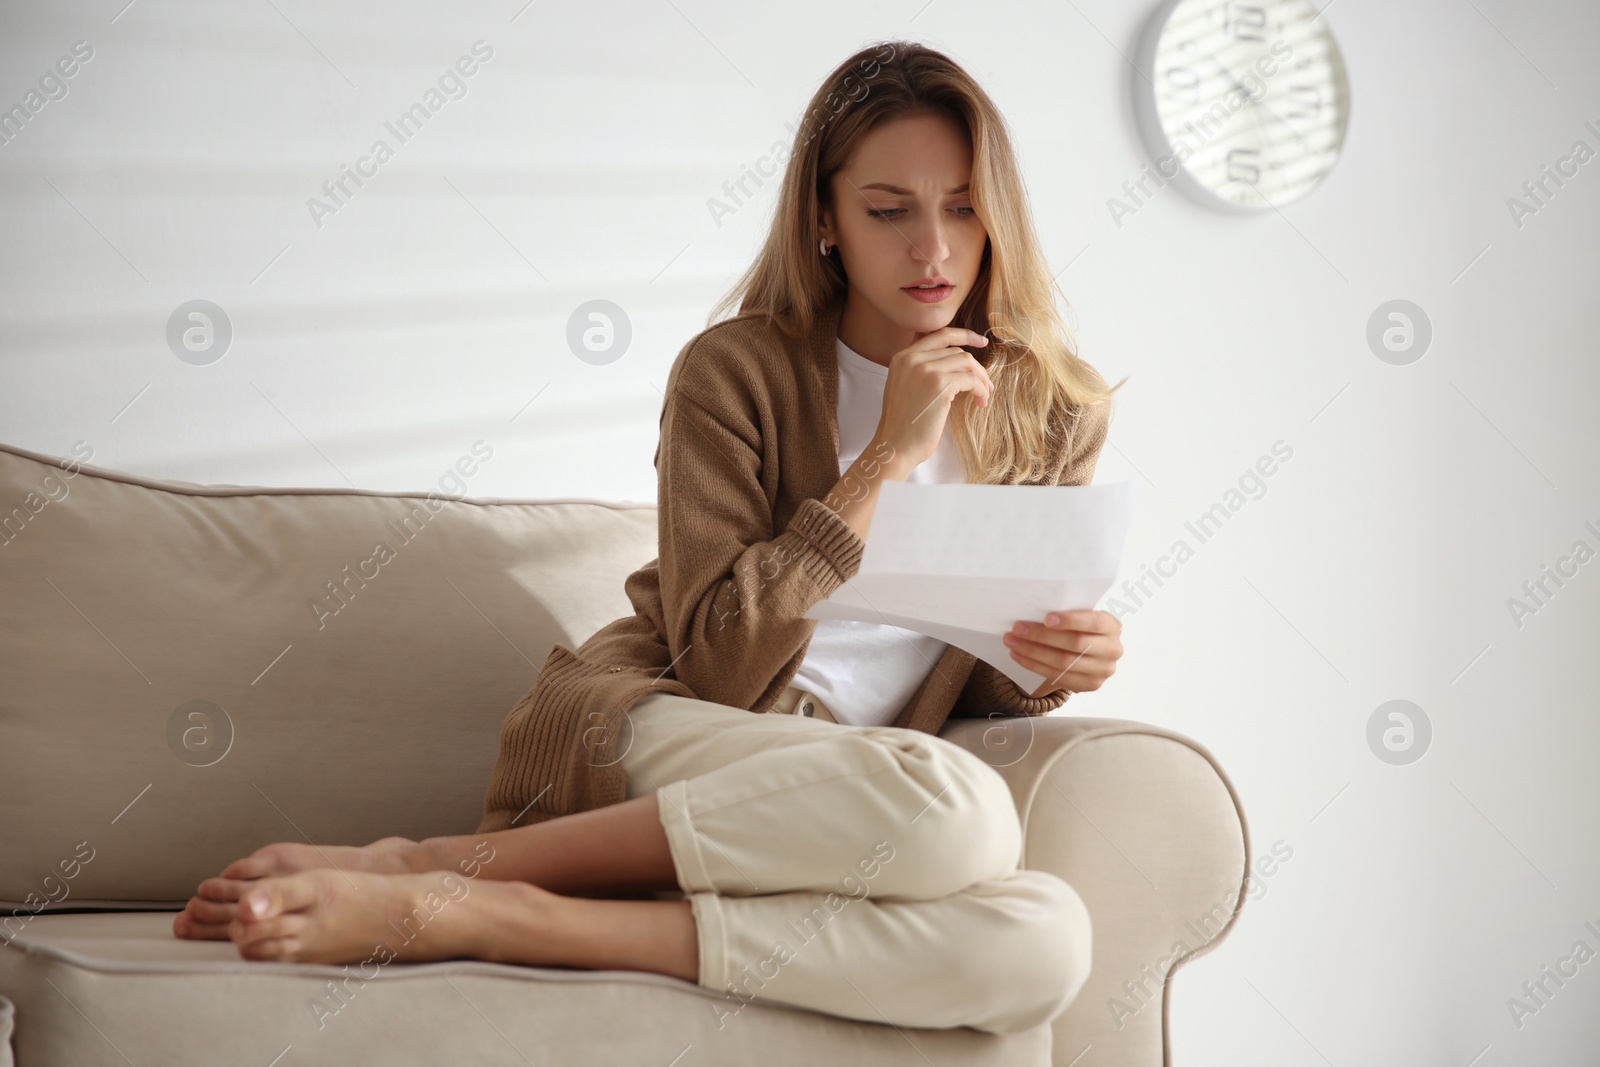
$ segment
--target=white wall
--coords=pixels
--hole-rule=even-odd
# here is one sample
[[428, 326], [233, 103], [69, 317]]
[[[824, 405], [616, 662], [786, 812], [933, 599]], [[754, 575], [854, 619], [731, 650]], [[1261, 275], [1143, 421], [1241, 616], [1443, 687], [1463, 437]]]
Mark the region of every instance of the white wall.
[[[1013, 124], [1045, 241], [1073, 305], [1085, 357], [1126, 386], [1098, 478], [1142, 483], [1124, 575], [1134, 579], [1280, 439], [1294, 456], [1125, 623], [1126, 659], [1106, 690], [1073, 698], [1074, 712], [1141, 719], [1182, 730], [1214, 751], [1242, 792], [1257, 853], [1293, 848], [1225, 944], [1177, 977], [1171, 1031], [1183, 1064], [1570, 1064], [1600, 1036], [1600, 963], [1590, 963], [1519, 1029], [1506, 1001], [1580, 940], [1600, 952], [1600, 799], [1596, 705], [1600, 563], [1589, 563], [1519, 628], [1506, 601], [1580, 539], [1600, 550], [1595, 404], [1600, 163], [1592, 163], [1519, 229], [1505, 201], [1600, 124], [1600, 10], [1590, 4], [1344, 0], [1327, 12], [1351, 73], [1354, 110], [1344, 155], [1321, 189], [1277, 215], [1225, 217], [1166, 189], [1118, 228], [1105, 204], [1147, 159], [1134, 131], [1125, 62], [1151, 3], [750, 5], [713, 1], [426, 5], [113, 1], [0, 8], [0, 105], [10, 106], [81, 39], [94, 56], [0, 153], [0, 441], [61, 455], [85, 439], [98, 465], [199, 482], [425, 488], [479, 438], [495, 448], [470, 494], [652, 500], [659, 394], [674, 356], [757, 247], [776, 186], [718, 227], [706, 202], [781, 137], [827, 69], [870, 39], [907, 34], [949, 51], [981, 77]], [[494, 55], [338, 212], [316, 225], [306, 204], [481, 39]], [[1410, 367], [1380, 363], [1363, 341], [1372, 309], [1396, 297], [1421, 304], [1436, 331], [1430, 352]], [[607, 367], [580, 362], [564, 343], [568, 315], [592, 298], [616, 302], [632, 320], [632, 348]], [[1365, 741], [1369, 716], [1397, 697], [1421, 705], [1435, 728], [1431, 750], [1409, 767], [1380, 763]], [[235, 333], [225, 357], [204, 367], [177, 360], [164, 339], [169, 315], [196, 297], [221, 305]]]

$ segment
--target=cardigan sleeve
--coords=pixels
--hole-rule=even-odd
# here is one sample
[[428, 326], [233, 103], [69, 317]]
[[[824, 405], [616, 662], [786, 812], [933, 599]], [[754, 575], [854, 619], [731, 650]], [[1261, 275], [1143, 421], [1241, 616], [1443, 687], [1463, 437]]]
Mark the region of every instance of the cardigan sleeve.
[[663, 618], [674, 674], [704, 700], [750, 709], [813, 633], [818, 622], [803, 615], [859, 570], [865, 541], [838, 513], [816, 498], [805, 498], [781, 530], [775, 529], [767, 482], [763, 478], [763, 439], [772, 414], [740, 376], [735, 362], [690, 344], [674, 367], [664, 403], [656, 465], [658, 473], [659, 566]]
[[[1012, 679], [985, 661], [976, 658], [971, 672], [950, 713], [952, 717], [1027, 716], [1045, 715], [1064, 704], [1071, 695], [1065, 690], [1036, 698], [1023, 691]], [[1107, 401], [1084, 409], [1078, 419], [1071, 448], [1058, 467], [1053, 481], [1058, 485], [1086, 485], [1090, 483], [1107, 436], [1111, 403]]]

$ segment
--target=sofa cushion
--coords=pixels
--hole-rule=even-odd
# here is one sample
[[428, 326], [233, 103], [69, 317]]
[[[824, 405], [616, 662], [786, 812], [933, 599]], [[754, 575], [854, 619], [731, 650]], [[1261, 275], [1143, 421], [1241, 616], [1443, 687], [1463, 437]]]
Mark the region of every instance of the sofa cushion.
[[[417, 838], [475, 830], [505, 715], [531, 686], [553, 643], [577, 644], [601, 625], [632, 612], [622, 587], [628, 573], [656, 556], [655, 507], [574, 500], [469, 499], [439, 491], [409, 493], [215, 486], [139, 478], [84, 464], [85, 448], [64, 459], [0, 445], [0, 811], [0, 919], [16, 924], [56, 905], [181, 906], [202, 879], [263, 844], [286, 839], [356, 845], [395, 834]], [[481, 442], [453, 466], [463, 473], [489, 461]]]
[[1051, 1028], [1042, 1025], [1016, 1035], [996, 1035], [965, 1028], [915, 1029], [844, 1019], [759, 999], [743, 1004], [681, 979], [647, 973], [499, 965], [470, 960], [337, 966], [243, 961], [230, 942], [186, 942], [170, 935], [171, 912], [38, 915], [9, 947], [0, 943], [0, 987], [16, 1005], [15, 1062], [83, 1067], [231, 1063], [276, 1064], [584, 1064], [593, 1067], [682, 1064], [810, 1065], [830, 1062], [915, 1067], [939, 1064], [1048, 1066]]

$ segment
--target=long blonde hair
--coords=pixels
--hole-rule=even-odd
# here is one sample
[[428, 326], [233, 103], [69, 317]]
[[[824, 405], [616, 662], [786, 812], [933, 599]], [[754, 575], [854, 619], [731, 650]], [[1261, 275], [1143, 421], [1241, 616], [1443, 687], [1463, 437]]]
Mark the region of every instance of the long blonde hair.
[[996, 385], [988, 407], [980, 407], [966, 391], [953, 402], [948, 423], [971, 482], [1005, 484], [1036, 482], [1049, 474], [1048, 460], [1065, 425], [1070, 450], [1084, 407], [1108, 402], [1125, 380], [1110, 388], [1097, 370], [1078, 356], [1072, 334], [1055, 305], [1058, 289], [1040, 247], [1008, 131], [993, 101], [962, 68], [942, 53], [913, 42], [890, 40], [861, 50], [841, 63], [819, 86], [794, 137], [770, 231], [755, 262], [712, 310], [708, 325], [727, 318], [764, 317], [789, 338], [807, 337], [819, 312], [843, 300], [849, 284], [837, 256], [818, 253], [820, 209], [831, 204], [833, 177], [846, 165], [859, 141], [880, 123], [910, 115], [931, 113], [948, 115], [966, 130], [972, 147], [971, 202], [989, 237], [975, 282], [951, 323], [989, 336], [989, 346], [970, 349]]

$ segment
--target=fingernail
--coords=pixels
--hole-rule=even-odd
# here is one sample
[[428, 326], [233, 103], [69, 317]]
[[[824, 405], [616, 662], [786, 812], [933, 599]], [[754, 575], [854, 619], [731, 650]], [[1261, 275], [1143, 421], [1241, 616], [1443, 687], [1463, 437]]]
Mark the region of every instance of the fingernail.
[[252, 916], [258, 918], [265, 916], [268, 906], [267, 901], [259, 895], [251, 895], [246, 899], [247, 906]]
[[1046, 621], [1049, 625], [1058, 625], [1060, 622], [1060, 617], [1054, 613], [1047, 616]]

